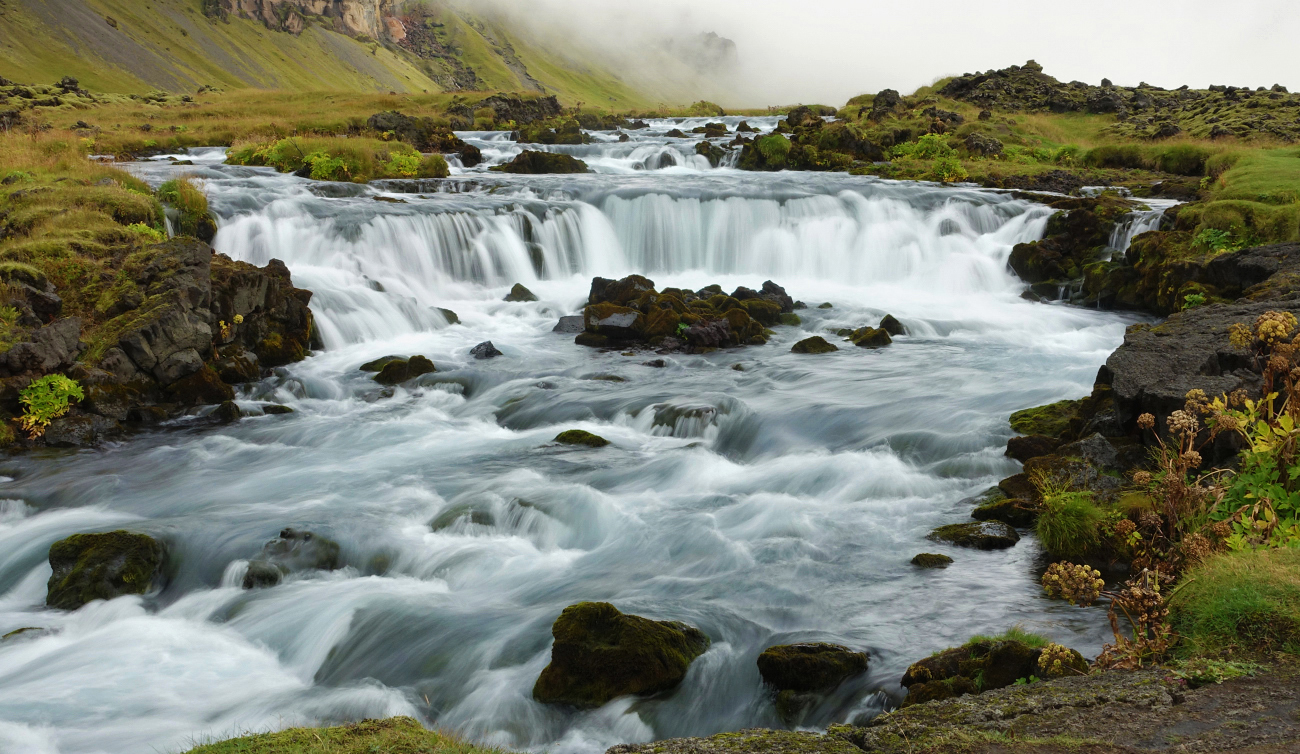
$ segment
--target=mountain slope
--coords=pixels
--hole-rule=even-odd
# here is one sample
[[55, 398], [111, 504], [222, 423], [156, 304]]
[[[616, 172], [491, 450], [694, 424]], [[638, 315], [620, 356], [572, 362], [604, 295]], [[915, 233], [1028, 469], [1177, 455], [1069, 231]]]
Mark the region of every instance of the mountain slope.
[[70, 74], [91, 90], [137, 94], [157, 89], [189, 93], [204, 85], [226, 88], [403, 92], [476, 91], [536, 91], [557, 94], [563, 101], [613, 108], [645, 107], [660, 101], [689, 101], [697, 92], [700, 78], [687, 66], [661, 67], [657, 80], [630, 85], [582, 49], [555, 50], [555, 45], [532, 36], [521, 20], [472, 13], [458, 6], [406, 0], [148, 0], [0, 0], [0, 76], [21, 82], [48, 83]]

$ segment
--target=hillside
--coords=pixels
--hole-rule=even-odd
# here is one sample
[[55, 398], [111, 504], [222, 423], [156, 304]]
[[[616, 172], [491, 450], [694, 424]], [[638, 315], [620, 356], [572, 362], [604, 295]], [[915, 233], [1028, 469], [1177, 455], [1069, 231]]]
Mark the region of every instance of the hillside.
[[583, 102], [605, 108], [645, 107], [660, 101], [689, 100], [700, 83], [700, 73], [666, 53], [654, 79], [631, 86], [582, 48], [556, 49], [556, 45], [532, 36], [521, 21], [477, 15], [443, 3], [396, 0], [337, 0], [333, 4], [312, 0], [153, 0], [145, 5], [135, 0], [0, 0], [0, 76], [23, 83], [48, 83], [70, 75], [88, 89], [102, 92], [143, 93], [155, 90], [193, 92], [204, 86], [290, 90], [423, 93], [470, 90], [546, 92], [568, 103]]

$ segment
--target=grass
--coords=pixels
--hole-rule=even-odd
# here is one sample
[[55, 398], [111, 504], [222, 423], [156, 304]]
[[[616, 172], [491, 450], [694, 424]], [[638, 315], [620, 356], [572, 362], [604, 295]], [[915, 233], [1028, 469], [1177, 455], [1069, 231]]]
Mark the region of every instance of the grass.
[[1171, 599], [1173, 625], [1182, 638], [1179, 652], [1185, 656], [1210, 656], [1226, 653], [1251, 655], [1278, 652], [1300, 654], [1300, 549], [1289, 548], [1226, 553], [1216, 555], [1186, 573], [1181, 589]]
[[1092, 493], [1084, 491], [1044, 490], [1042, 507], [1035, 525], [1035, 531], [1045, 550], [1055, 559], [1073, 559], [1083, 557], [1096, 548], [1100, 540], [1099, 526], [1104, 517], [1103, 511], [1094, 503]]
[[291, 137], [271, 142], [240, 144], [228, 152], [227, 163], [243, 165], [273, 166], [282, 172], [293, 172], [306, 169], [312, 178], [318, 180], [364, 182], [381, 178], [446, 178], [450, 169], [441, 155], [422, 156], [414, 148], [402, 143], [363, 137], [348, 138], [332, 137], [298, 138]]
[[350, 725], [327, 728], [296, 728], [274, 733], [262, 733], [198, 746], [190, 750], [189, 754], [486, 754], [502, 754], [501, 750], [475, 746], [446, 734], [428, 730], [410, 717], [396, 717], [383, 720], [369, 720]]
[[969, 646], [979, 643], [993, 643], [1009, 641], [1020, 642], [1034, 648], [1045, 647], [1052, 642], [1049, 638], [1023, 630], [1020, 626], [1015, 626], [997, 635], [974, 635], [962, 646]]

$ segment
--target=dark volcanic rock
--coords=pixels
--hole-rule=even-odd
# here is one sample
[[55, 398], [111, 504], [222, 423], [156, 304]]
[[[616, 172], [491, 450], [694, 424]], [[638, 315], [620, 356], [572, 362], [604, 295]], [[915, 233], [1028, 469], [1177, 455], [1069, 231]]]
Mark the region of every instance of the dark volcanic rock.
[[848, 678], [866, 671], [869, 659], [867, 653], [854, 651], [841, 645], [822, 643], [802, 643], [770, 647], [760, 654], [757, 660], [760, 674], [765, 682], [778, 690], [785, 691], [809, 692], [833, 689]]
[[536, 296], [527, 288], [521, 284], [516, 283], [504, 299], [506, 302], [534, 302], [538, 300]]
[[471, 349], [470, 354], [476, 359], [490, 359], [505, 355], [495, 347], [491, 341], [486, 341], [475, 346]]
[[590, 172], [585, 162], [566, 154], [534, 151], [523, 151], [508, 164], [491, 168], [501, 172], [520, 174], [570, 174]]
[[109, 600], [122, 595], [147, 593], [161, 582], [165, 551], [161, 543], [147, 535], [119, 530], [105, 533], [76, 534], [54, 543], [50, 549], [49, 559], [52, 571], [48, 584], [47, 605], [58, 609], [74, 610], [95, 599]]
[[570, 334], [578, 333], [583, 331], [585, 327], [583, 316], [579, 315], [561, 317], [551, 332]]
[[983, 550], [1005, 549], [1015, 545], [1020, 539], [1019, 534], [1009, 525], [999, 521], [987, 521], [979, 523], [954, 524], [940, 527], [932, 531], [928, 538], [935, 541], [946, 542], [959, 546]]
[[682, 681], [691, 662], [709, 647], [709, 638], [697, 629], [677, 621], [656, 621], [622, 613], [609, 603], [584, 602], [567, 607], [553, 625], [554, 642], [549, 665], [542, 671], [533, 689], [533, 697], [540, 702], [566, 704], [580, 708], [596, 708], [619, 696], [653, 694], [674, 688]]

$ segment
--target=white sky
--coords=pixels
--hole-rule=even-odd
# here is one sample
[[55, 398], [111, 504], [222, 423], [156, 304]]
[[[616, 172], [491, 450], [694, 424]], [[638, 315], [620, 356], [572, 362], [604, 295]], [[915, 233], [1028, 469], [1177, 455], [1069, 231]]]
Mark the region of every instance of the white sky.
[[[756, 106], [810, 101], [839, 105], [853, 95], [892, 87], [906, 93], [946, 75], [1004, 67], [1034, 59], [1063, 82], [1076, 79], [1096, 84], [1105, 76], [1122, 86], [1144, 82], [1171, 88], [1186, 84], [1200, 89], [1213, 83], [1255, 87], [1279, 83], [1300, 90], [1300, 3], [1296, 0], [1094, 0], [1088, 3], [1053, 0], [783, 0], [497, 0], [512, 11], [527, 15], [535, 28], [558, 25], [569, 39], [604, 40], [612, 49], [626, 51], [643, 42], [676, 34], [714, 31], [738, 43], [744, 77], [730, 85], [726, 104]], [[493, 0], [463, 0], [472, 5]]]

